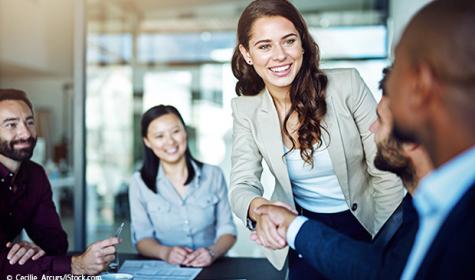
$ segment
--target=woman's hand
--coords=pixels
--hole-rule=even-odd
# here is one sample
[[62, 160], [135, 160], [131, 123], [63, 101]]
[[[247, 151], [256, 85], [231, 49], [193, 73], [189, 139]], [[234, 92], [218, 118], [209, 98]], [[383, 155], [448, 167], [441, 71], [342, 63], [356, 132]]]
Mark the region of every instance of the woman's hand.
[[[297, 216], [296, 211], [289, 211], [289, 209], [281, 206], [266, 204], [268, 205], [262, 205], [257, 209], [255, 210], [257, 214], [263, 215], [267, 216], [276, 227], [278, 232], [279, 236], [286, 240], [287, 231], [289, 226], [292, 222]], [[263, 245], [255, 232], [251, 237], [258, 245]], [[272, 249], [278, 249], [277, 247]]]
[[189, 248], [185, 248], [176, 246], [172, 247], [168, 247], [168, 251], [166, 254], [165, 261], [166, 261], [171, 264], [179, 264], [177, 265], [183, 264], [189, 255], [194, 251]]
[[8, 261], [12, 265], [18, 261], [19, 264], [22, 265], [30, 259], [36, 260], [45, 255], [45, 251], [38, 246], [34, 244], [27, 241], [23, 241], [16, 243], [8, 242], [6, 245], [7, 248], [11, 248], [7, 256]]
[[211, 265], [214, 260], [214, 258], [211, 254], [209, 250], [205, 248], [199, 248], [192, 253], [188, 255], [188, 256], [183, 264], [188, 266], [199, 267], [205, 267]]
[[[267, 214], [263, 214], [255, 213], [255, 207], [252, 211], [256, 218], [256, 233], [251, 235], [251, 239], [253, 239], [258, 244], [271, 249], [279, 249], [283, 248], [287, 245], [285, 237], [281, 235], [278, 231], [279, 225], [275, 223], [273, 219]], [[297, 213], [291, 206], [285, 203], [281, 202], [270, 202], [266, 203], [259, 203], [259, 206], [266, 205], [272, 210], [272, 206], [277, 207], [282, 207], [288, 210], [296, 215]]]

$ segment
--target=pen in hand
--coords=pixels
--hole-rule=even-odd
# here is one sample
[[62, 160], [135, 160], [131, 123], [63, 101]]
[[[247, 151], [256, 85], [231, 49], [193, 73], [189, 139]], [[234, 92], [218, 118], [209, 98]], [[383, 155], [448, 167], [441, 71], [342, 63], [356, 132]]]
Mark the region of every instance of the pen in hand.
[[[116, 271], [119, 267], [119, 258], [117, 248], [115, 254], [115, 259], [109, 264], [109, 268], [114, 271]], [[120, 226], [117, 229], [114, 235], [114, 237], [118, 238], [120, 241], [120, 235], [125, 225], [125, 222], [122, 222]]]
[[114, 235], [115, 237], [120, 238], [121, 231], [122, 231], [125, 224], [125, 222], [122, 222], [121, 224], [116, 231]]

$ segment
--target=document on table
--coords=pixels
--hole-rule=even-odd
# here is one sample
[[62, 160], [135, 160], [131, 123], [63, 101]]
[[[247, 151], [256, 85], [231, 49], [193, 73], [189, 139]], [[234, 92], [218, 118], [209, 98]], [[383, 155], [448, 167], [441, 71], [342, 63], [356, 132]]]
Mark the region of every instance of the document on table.
[[181, 267], [177, 265], [173, 265], [169, 264], [164, 261], [152, 260], [126, 260], [119, 270], [120, 273], [128, 273], [134, 275], [134, 280], [159, 280], [163, 279], [172, 280], [192, 280], [199, 274], [202, 269], [200, 268], [187, 268]]

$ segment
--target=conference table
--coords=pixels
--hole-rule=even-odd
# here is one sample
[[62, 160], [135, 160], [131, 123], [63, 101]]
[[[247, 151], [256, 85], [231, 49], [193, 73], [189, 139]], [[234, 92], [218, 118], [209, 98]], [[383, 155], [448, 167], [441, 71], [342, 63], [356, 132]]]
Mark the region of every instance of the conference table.
[[[272, 280], [285, 280], [286, 270], [279, 271], [272, 266], [265, 258], [235, 257], [222, 257], [214, 262], [211, 266], [203, 268], [203, 269], [195, 279], [209, 280], [214, 279], [234, 279], [263, 280], [267, 279]], [[136, 254], [126, 253], [118, 255], [121, 266], [125, 260], [147, 260], [148, 258]]]

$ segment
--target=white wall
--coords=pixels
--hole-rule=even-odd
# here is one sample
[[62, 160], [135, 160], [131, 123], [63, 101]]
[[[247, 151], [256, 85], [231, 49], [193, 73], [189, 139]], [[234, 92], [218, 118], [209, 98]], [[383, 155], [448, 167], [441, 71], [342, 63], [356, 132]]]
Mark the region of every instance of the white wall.
[[399, 40], [402, 33], [407, 24], [412, 17], [420, 8], [424, 6], [432, 0], [390, 0], [390, 6], [388, 28], [390, 33], [389, 34], [389, 46], [391, 47], [391, 51], [393, 51], [395, 46]]
[[[65, 134], [70, 140], [71, 136], [70, 121], [72, 117], [72, 108], [64, 107], [64, 92], [63, 87], [67, 84], [71, 85], [73, 78], [73, 8], [74, 0], [0, 0], [0, 88], [16, 88], [26, 91], [36, 109], [46, 109], [51, 112], [50, 125], [50, 133], [46, 139], [48, 156], [51, 157], [53, 145], [57, 144]], [[70, 111], [65, 114], [65, 110]]]
[[72, 76], [73, 26], [73, 0], [0, 0], [0, 63], [5, 63], [9, 65], [17, 65], [21, 67], [38, 71], [45, 74], [62, 75]]

